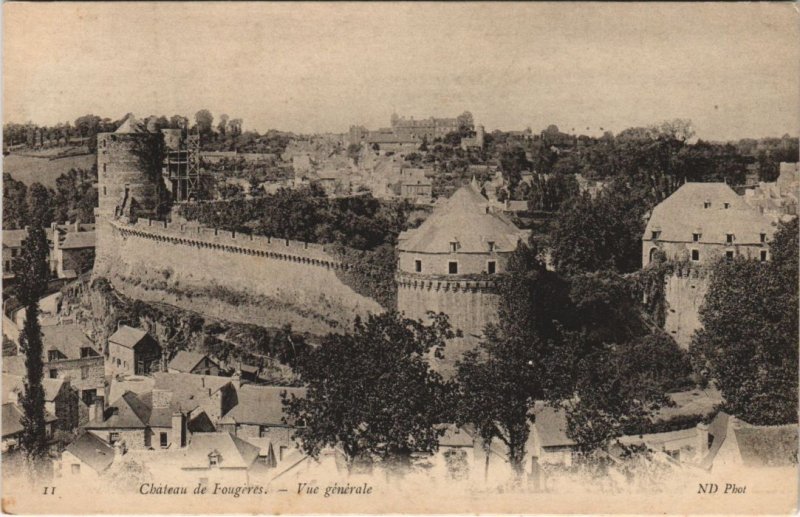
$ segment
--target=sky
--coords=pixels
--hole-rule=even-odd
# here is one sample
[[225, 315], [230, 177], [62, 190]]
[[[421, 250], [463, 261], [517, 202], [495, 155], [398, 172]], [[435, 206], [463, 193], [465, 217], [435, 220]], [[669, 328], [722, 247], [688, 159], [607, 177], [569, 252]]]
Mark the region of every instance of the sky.
[[3, 121], [48, 124], [69, 121], [88, 113], [116, 119], [131, 111], [138, 116], [179, 114], [192, 117], [199, 108], [243, 119], [245, 129], [308, 132], [345, 132], [353, 123], [373, 128], [388, 126], [392, 112], [417, 118], [455, 116], [468, 109], [487, 130], [541, 129], [552, 123], [564, 130], [594, 135], [602, 128], [614, 132], [676, 118], [691, 119], [699, 138], [718, 140], [800, 134], [800, 14], [792, 3], [679, 4], [453, 3], [330, 3], [106, 3], [4, 3], [3, 8]]

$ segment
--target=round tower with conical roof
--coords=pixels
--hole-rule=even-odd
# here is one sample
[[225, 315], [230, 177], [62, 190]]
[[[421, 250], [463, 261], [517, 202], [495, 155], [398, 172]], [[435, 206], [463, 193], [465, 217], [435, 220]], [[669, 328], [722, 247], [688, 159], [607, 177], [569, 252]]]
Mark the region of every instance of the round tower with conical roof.
[[434, 211], [420, 227], [402, 233], [399, 238], [398, 292], [398, 310], [413, 319], [426, 319], [429, 311], [447, 314], [453, 327], [461, 330], [465, 336], [481, 336], [487, 323], [496, 322], [498, 298], [495, 289], [496, 276], [504, 271], [510, 254], [515, 250], [520, 240], [527, 241], [530, 231], [518, 229], [511, 220], [493, 208], [474, 181], [455, 192], [452, 197]]

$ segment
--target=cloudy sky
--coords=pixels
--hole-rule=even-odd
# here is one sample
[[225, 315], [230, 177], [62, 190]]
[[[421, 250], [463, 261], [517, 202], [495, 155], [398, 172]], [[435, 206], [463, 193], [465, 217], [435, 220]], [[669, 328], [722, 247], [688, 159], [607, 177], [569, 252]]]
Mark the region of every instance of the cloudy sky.
[[601, 127], [614, 131], [673, 118], [691, 118], [700, 137], [710, 139], [773, 136], [800, 132], [800, 21], [796, 5], [788, 4], [476, 4], [361, 4], [128, 3], [66, 4], [42, 3], [3, 5], [4, 68], [4, 121], [48, 123], [73, 120], [86, 112], [117, 119], [126, 113], [191, 115], [202, 108], [244, 119], [244, 127], [261, 131], [272, 128], [302, 132], [344, 131], [353, 123], [374, 128], [387, 125], [392, 112], [414, 117], [453, 116], [467, 109], [489, 129], [541, 129], [553, 122], [565, 130], [597, 132]]

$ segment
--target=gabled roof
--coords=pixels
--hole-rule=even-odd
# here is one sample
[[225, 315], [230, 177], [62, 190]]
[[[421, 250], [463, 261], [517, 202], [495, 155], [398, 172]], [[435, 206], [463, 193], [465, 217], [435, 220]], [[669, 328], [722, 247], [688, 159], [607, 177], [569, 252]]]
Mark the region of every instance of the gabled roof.
[[503, 214], [491, 210], [488, 200], [481, 195], [475, 184], [469, 184], [456, 191], [445, 204], [437, 207], [431, 215], [418, 228], [402, 232], [399, 237], [398, 250], [408, 252], [435, 253], [450, 253], [450, 243], [459, 242], [459, 253], [487, 253], [489, 249], [489, 242], [493, 242], [495, 252], [513, 252], [519, 241], [527, 239], [529, 232], [518, 228]]
[[260, 448], [250, 444], [241, 439], [226, 432], [215, 432], [213, 433], [197, 433], [191, 436], [191, 440], [185, 452], [181, 467], [185, 469], [209, 468], [209, 456], [214, 453], [220, 457], [218, 467], [222, 469], [228, 468], [249, 469], [258, 457]]
[[127, 348], [133, 348], [147, 336], [147, 332], [143, 329], [133, 328], [126, 325], [121, 325], [117, 331], [109, 338], [109, 342], [113, 342]]
[[47, 360], [47, 352], [50, 350], [56, 350], [60, 352], [64, 355], [66, 359], [77, 359], [81, 358], [82, 348], [89, 348], [95, 351], [95, 355], [99, 355], [95, 349], [92, 341], [88, 338], [79, 325], [75, 324], [66, 324], [64, 325], [54, 325], [42, 327], [44, 359]]
[[105, 471], [113, 462], [115, 453], [114, 448], [95, 435], [89, 432], [86, 432], [68, 446], [64, 451], [72, 454], [98, 473]]
[[[22, 424], [23, 413], [16, 404], [10, 402], [2, 404], [2, 436], [3, 438], [17, 434], [23, 431], [24, 427]], [[58, 418], [47, 412], [45, 414], [45, 423], [51, 423], [57, 421]]]
[[96, 245], [95, 231], [82, 231], [80, 232], [69, 232], [65, 234], [63, 242], [60, 244], [60, 248], [65, 249], [75, 249], [94, 248]]
[[238, 403], [223, 417], [227, 421], [233, 421], [238, 424], [283, 426], [288, 425], [281, 421], [284, 415], [281, 394], [285, 392], [288, 396], [305, 397], [306, 388], [297, 388], [276, 386], [244, 385], [237, 391]]
[[[2, 399], [3, 403], [12, 402], [16, 400], [10, 395], [15, 392], [20, 396], [24, 391], [24, 377], [18, 375], [4, 374], [2, 378], [2, 384], [3, 390]], [[63, 386], [65, 380], [61, 379], [42, 378], [42, 384], [44, 389], [46, 402], [51, 402], [55, 400]]]
[[544, 447], [565, 446], [575, 445], [575, 441], [568, 437], [566, 433], [567, 429], [567, 422], [565, 410], [555, 408], [541, 403], [537, 403], [534, 412], [535, 418], [534, 425], [538, 433], [540, 445]]
[[194, 368], [202, 361], [207, 358], [215, 365], [219, 366], [217, 363], [204, 354], [182, 350], [180, 350], [168, 365], [168, 368], [177, 370], [184, 373], [191, 373]]
[[[724, 244], [728, 233], [734, 234], [736, 244], [748, 244], [760, 243], [760, 233], [771, 235], [776, 230], [769, 219], [751, 207], [727, 185], [723, 183], [686, 183], [654, 208], [643, 237], [647, 241], [655, 230], [660, 232], [658, 239], [662, 241], [679, 242], [692, 242], [693, 233], [701, 233], [700, 243]], [[711, 202], [710, 208], [703, 208], [706, 202]], [[730, 207], [724, 208], [726, 202]]]
[[91, 429], [100, 428], [112, 429], [119, 428], [144, 428], [148, 426], [151, 410], [135, 393], [129, 391], [125, 393], [105, 410], [103, 422], [91, 421], [85, 427]]
[[152, 400], [152, 393], [145, 394], [140, 398], [152, 408], [153, 414], [151, 421], [152, 426], [168, 426], [173, 413], [177, 411], [188, 413], [210, 401], [211, 397], [222, 388], [231, 384], [230, 378], [210, 375], [201, 375], [185, 373], [155, 372], [153, 376], [155, 380], [153, 390], [165, 391], [170, 393], [168, 407], [153, 407]]

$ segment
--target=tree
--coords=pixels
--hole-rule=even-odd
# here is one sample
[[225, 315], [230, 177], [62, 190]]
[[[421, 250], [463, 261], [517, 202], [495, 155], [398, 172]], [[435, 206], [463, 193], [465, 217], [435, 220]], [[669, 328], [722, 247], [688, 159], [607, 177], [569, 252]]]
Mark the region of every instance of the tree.
[[466, 111], [457, 117], [458, 129], [460, 133], [470, 132], [474, 130], [474, 120], [473, 115], [468, 111]]
[[15, 271], [18, 282], [17, 296], [26, 309], [26, 316], [20, 339], [21, 348], [25, 355], [26, 377], [24, 383], [24, 391], [20, 399], [23, 414], [22, 421], [23, 430], [20, 443], [32, 468], [32, 474], [37, 472], [48, 451], [48, 441], [45, 418], [45, 395], [42, 383], [43, 373], [43, 352], [42, 335], [39, 320], [39, 300], [46, 290], [49, 277], [48, 256], [49, 251], [40, 211], [33, 210], [27, 237], [23, 246], [22, 253], [15, 264]]
[[728, 411], [753, 424], [773, 425], [797, 421], [798, 331], [798, 224], [796, 219], [778, 230], [771, 245], [772, 261], [764, 263], [740, 258], [730, 261], [721, 261], [714, 266], [711, 276], [709, 290], [700, 313], [703, 328], [695, 334], [691, 348], [697, 367], [716, 382], [725, 398]]
[[26, 185], [22, 182], [13, 179], [10, 174], [4, 172], [3, 179], [3, 198], [2, 221], [4, 229], [14, 229], [23, 228], [27, 223], [27, 198], [28, 190]]
[[500, 155], [500, 163], [503, 176], [509, 187], [513, 191], [521, 178], [521, 171], [532, 169], [532, 164], [527, 158], [525, 151], [520, 146], [516, 146], [503, 150]]
[[454, 335], [444, 315], [435, 316], [430, 325], [402, 318], [397, 312], [391, 311], [378, 315], [370, 315], [366, 321], [356, 318], [352, 332], [326, 335], [321, 345], [299, 358], [293, 368], [308, 388], [306, 397], [283, 400], [289, 419], [305, 422], [294, 434], [305, 452], [316, 458], [325, 446], [339, 446], [344, 452], [348, 468], [361, 461], [370, 462], [375, 458], [391, 464], [407, 464], [413, 451], [435, 451], [441, 431], [438, 427], [447, 405], [446, 386], [439, 374], [431, 370], [426, 356], [432, 353], [440, 356], [446, 340]]
[[206, 109], [198, 110], [195, 115], [195, 119], [197, 130], [199, 134], [205, 136], [209, 135], [212, 131], [213, 123], [214, 118], [210, 111]]
[[221, 136], [225, 136], [228, 128], [228, 123], [229, 117], [227, 114], [224, 114], [220, 115], [220, 120], [218, 124], [217, 129], [219, 133]]

